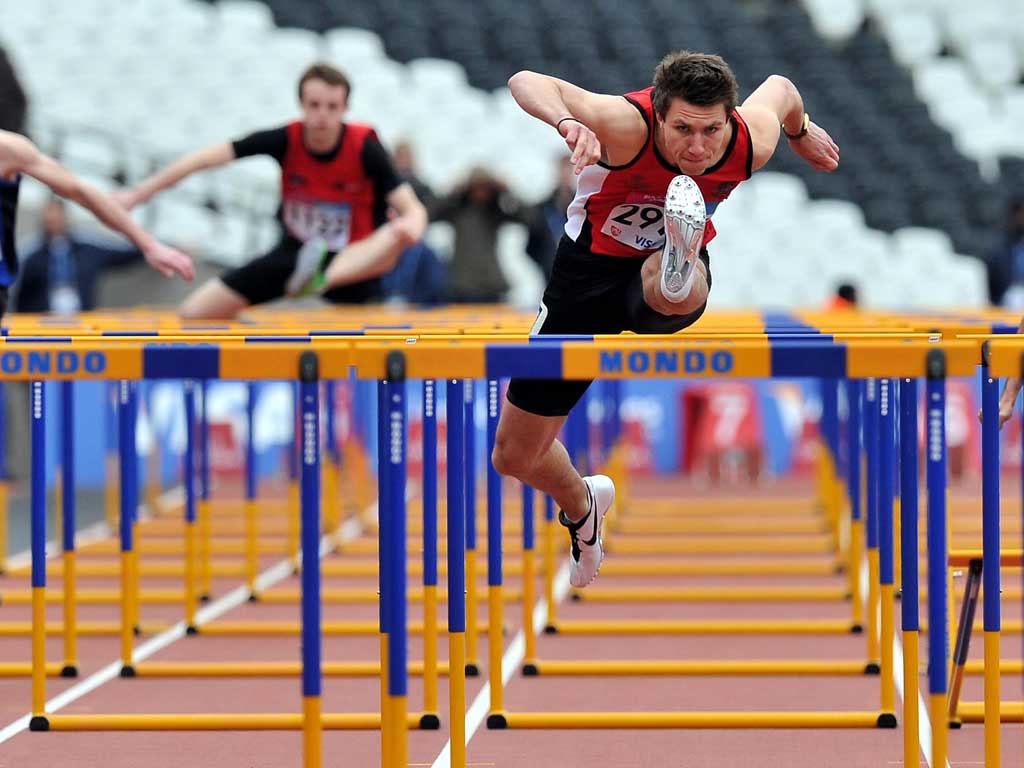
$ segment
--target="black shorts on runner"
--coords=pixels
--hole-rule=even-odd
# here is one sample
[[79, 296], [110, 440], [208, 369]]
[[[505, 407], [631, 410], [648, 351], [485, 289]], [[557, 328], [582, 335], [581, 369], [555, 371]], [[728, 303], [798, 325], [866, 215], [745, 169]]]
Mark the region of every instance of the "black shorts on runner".
[[[581, 248], [567, 236], [563, 236], [558, 246], [549, 283], [544, 293], [541, 309], [533, 333], [538, 335], [613, 334], [629, 331], [640, 334], [672, 334], [694, 324], [704, 312], [707, 303], [688, 315], [666, 316], [653, 310], [644, 300], [640, 273], [644, 258], [624, 258], [594, 254]], [[524, 410], [540, 416], [566, 416], [591, 384], [590, 380], [512, 379], [507, 392], [507, 401]], [[709, 291], [712, 283], [708, 252], [702, 248], [700, 257], [707, 269]]]
[[[229, 288], [242, 296], [253, 306], [284, 297], [286, 284], [295, 269], [297, 256], [302, 244], [298, 239], [285, 235], [271, 251], [240, 267], [230, 270], [222, 275], [220, 279]], [[327, 302], [338, 304], [360, 304], [382, 300], [382, 289], [379, 277], [365, 281], [331, 289], [321, 295]]]

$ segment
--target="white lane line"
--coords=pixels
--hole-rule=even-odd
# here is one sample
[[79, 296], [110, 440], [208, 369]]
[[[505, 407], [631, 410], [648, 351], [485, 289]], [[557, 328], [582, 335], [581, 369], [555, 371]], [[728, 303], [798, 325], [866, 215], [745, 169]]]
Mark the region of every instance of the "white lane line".
[[[54, 713], [119, 676], [122, 663], [118, 660], [107, 665], [89, 677], [48, 701], [45, 706], [46, 713]], [[244, 584], [217, 600], [199, 609], [196, 614], [196, 625], [202, 625], [247, 602], [250, 592]], [[140, 662], [187, 635], [183, 620], [137, 647], [133, 654], [133, 662]], [[291, 559], [286, 559], [264, 571], [256, 579], [257, 591], [263, 591], [291, 576], [294, 571], [294, 564]], [[31, 718], [29, 713], [14, 721], [0, 731], [0, 745], [27, 729]], [[346, 542], [358, 536], [362, 530], [358, 520], [349, 520], [342, 527], [337, 539]], [[321, 559], [333, 548], [330, 538], [325, 536], [321, 539], [319, 552]]]
[[[486, 683], [476, 697], [465, 715], [465, 741], [467, 745], [488, 714], [490, 703], [490, 684]], [[521, 628], [509, 645], [502, 659], [502, 686], [506, 686], [523, 661], [525, 653], [525, 634]], [[554, 598], [556, 602], [561, 602], [569, 591], [569, 566], [567, 562], [556, 575], [555, 580]], [[533, 612], [533, 620], [534, 634], [538, 636], [547, 622], [548, 608], [545, 597], [537, 602]], [[451, 768], [451, 742], [449, 738], [430, 768]]]

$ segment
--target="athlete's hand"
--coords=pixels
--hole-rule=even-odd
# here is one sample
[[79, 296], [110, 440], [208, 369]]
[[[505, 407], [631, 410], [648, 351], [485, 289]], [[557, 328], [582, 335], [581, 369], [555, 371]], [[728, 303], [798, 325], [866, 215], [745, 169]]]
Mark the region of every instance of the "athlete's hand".
[[573, 119], [562, 122], [558, 129], [572, 153], [570, 161], [573, 165], [575, 174], [579, 175], [585, 167], [597, 163], [601, 157], [601, 145], [594, 132], [580, 122]]
[[110, 193], [110, 198], [125, 210], [130, 211], [142, 202], [141, 196], [137, 190], [133, 188], [123, 188]]
[[194, 278], [194, 268], [191, 258], [183, 252], [162, 244], [154, 240], [153, 243], [143, 251], [143, 255], [148, 264], [166, 277], [171, 277], [176, 274], [191, 283]]
[[[998, 425], [1001, 430], [1004, 424], [1012, 418], [1013, 414], [1013, 402], [1004, 403], [1001, 399], [999, 403]], [[979, 409], [977, 416], [979, 423], [983, 423], [983, 412]]]
[[799, 139], [788, 141], [792, 150], [814, 168], [821, 171], [830, 172], [835, 171], [839, 165], [839, 149], [837, 145], [827, 132], [812, 121], [808, 125], [808, 133]]

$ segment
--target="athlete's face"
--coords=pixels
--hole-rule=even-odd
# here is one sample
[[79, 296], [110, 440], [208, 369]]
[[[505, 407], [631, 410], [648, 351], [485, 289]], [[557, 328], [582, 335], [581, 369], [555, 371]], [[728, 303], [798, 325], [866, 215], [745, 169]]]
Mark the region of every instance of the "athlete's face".
[[679, 167], [686, 175], [700, 175], [721, 157], [728, 134], [728, 119], [723, 105], [699, 106], [691, 104], [679, 98], [675, 98], [670, 101], [664, 120], [658, 115], [659, 134], [661, 139], [659, 148], [667, 159]]
[[309, 138], [315, 142], [319, 140], [336, 140], [342, 119], [347, 107], [347, 89], [340, 85], [331, 85], [320, 79], [314, 78], [305, 82], [302, 87], [301, 102], [303, 113], [303, 121]]

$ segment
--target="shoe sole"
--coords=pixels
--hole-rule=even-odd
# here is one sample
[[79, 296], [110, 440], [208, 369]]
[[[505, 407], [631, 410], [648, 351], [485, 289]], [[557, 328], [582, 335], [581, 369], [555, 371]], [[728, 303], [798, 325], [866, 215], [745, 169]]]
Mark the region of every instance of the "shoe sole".
[[603, 521], [614, 502], [614, 494], [611, 501], [608, 506], [601, 514], [598, 521], [598, 532], [597, 543], [601, 556], [592, 578], [584, 584], [579, 586], [572, 585], [574, 589], [581, 589], [586, 587], [594, 582], [599, 574], [601, 566], [603, 563], [605, 553], [603, 547]]
[[688, 176], [677, 176], [671, 182], [666, 193], [665, 212], [666, 244], [662, 264], [661, 291], [667, 300], [680, 303], [688, 296], [702, 241], [707, 218], [703, 197], [696, 183]]

